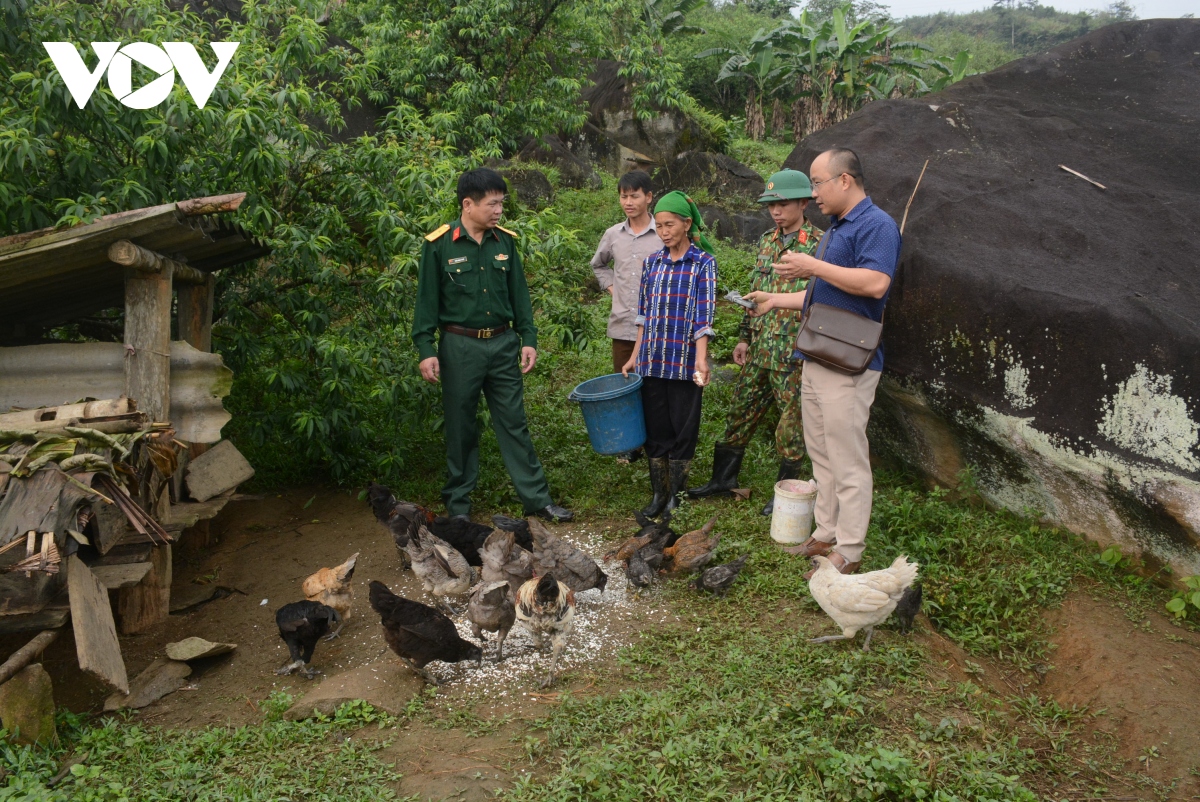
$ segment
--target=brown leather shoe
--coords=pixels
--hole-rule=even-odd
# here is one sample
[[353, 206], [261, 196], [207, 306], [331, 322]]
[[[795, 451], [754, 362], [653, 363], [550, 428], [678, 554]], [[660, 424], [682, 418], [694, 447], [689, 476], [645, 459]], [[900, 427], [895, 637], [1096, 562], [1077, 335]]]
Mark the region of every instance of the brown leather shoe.
[[[857, 572], [861, 565], [861, 560], [856, 562], [847, 562], [846, 558], [839, 553], [835, 551], [827, 556], [833, 566], [842, 574], [853, 574]], [[805, 580], [810, 580], [817, 571], [819, 569], [815, 566], [803, 576]]]
[[815, 556], [828, 556], [836, 544], [816, 540], [815, 537], [811, 537], [803, 543], [797, 546], [787, 547], [782, 548], [783, 551], [794, 555], [807, 557], [811, 558]]

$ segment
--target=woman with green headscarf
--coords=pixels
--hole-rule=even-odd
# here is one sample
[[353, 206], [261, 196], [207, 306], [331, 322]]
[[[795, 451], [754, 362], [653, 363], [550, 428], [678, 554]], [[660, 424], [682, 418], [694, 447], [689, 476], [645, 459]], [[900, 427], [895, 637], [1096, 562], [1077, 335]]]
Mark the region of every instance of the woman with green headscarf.
[[644, 260], [639, 296], [636, 345], [622, 372], [627, 376], [631, 370], [642, 376], [641, 392], [647, 433], [646, 445], [653, 499], [641, 513], [652, 518], [675, 508], [685, 488], [699, 433], [702, 391], [709, 378], [707, 347], [714, 319], [717, 267], [696, 203], [680, 191], [666, 193], [655, 206], [655, 226], [665, 247]]

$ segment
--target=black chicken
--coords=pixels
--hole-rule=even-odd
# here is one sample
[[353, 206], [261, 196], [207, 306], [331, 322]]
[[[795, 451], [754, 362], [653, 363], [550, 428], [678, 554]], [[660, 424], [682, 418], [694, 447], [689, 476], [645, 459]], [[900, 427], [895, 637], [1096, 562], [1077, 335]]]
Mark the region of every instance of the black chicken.
[[[656, 574], [656, 569], [649, 566], [643, 554], [647, 547], [643, 547], [630, 557], [625, 568], [626, 577], [630, 585], [640, 590], [649, 586], [652, 582]], [[661, 563], [662, 555], [661, 551], [656, 553]]]
[[309, 665], [317, 643], [330, 629], [332, 625], [342, 623], [339, 614], [331, 607], [315, 601], [300, 601], [284, 605], [276, 612], [276, 622], [281, 637], [288, 646], [291, 661], [276, 671], [276, 675], [287, 675], [298, 669], [307, 679], [312, 679], [318, 672]]
[[[402, 552], [418, 526], [424, 525], [437, 537], [461, 553], [472, 566], [482, 566], [479, 550], [493, 529], [483, 524], [476, 523], [463, 517], [434, 516], [431, 511], [412, 502], [398, 501], [388, 487], [372, 483], [367, 490], [368, 498], [377, 519], [388, 527], [398, 548]], [[514, 532], [516, 543], [532, 551], [532, 540], [527, 522], [495, 516], [506, 523], [495, 522], [499, 528]]]
[[900, 633], [907, 633], [912, 627], [915, 617], [921, 608], [923, 591], [921, 582], [917, 583], [905, 590], [895, 608], [894, 613], [900, 626]]
[[432, 660], [452, 663], [472, 659], [478, 663], [482, 661], [482, 648], [461, 638], [451, 620], [436, 609], [394, 594], [380, 582], [373, 580], [369, 584], [369, 600], [371, 606], [381, 617], [385, 640], [390, 648], [416, 672], [433, 685], [439, 684], [426, 667]]

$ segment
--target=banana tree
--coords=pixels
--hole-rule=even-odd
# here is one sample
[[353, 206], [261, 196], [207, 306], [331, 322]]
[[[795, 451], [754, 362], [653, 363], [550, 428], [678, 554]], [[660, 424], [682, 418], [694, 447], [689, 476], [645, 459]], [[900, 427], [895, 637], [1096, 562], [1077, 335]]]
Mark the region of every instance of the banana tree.
[[776, 52], [770, 33], [760, 29], [746, 47], [740, 49], [721, 47], [708, 49], [696, 54], [695, 58], [701, 59], [719, 55], [727, 58], [717, 75], [717, 81], [739, 80], [749, 83], [746, 105], [745, 131], [748, 137], [755, 141], [761, 140], [767, 132], [765, 110], [766, 102], [782, 88], [782, 80], [786, 71], [786, 65]]

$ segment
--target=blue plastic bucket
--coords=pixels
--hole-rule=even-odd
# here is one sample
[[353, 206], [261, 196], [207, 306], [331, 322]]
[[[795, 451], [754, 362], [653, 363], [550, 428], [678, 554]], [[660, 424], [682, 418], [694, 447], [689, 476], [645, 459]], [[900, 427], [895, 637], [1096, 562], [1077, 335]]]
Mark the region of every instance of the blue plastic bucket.
[[617, 455], [636, 449], [646, 442], [646, 433], [640, 391], [642, 378], [634, 373], [626, 377], [620, 374], [611, 374], [580, 383], [568, 396], [568, 400], [579, 401], [591, 444], [596, 452], [603, 455]]

